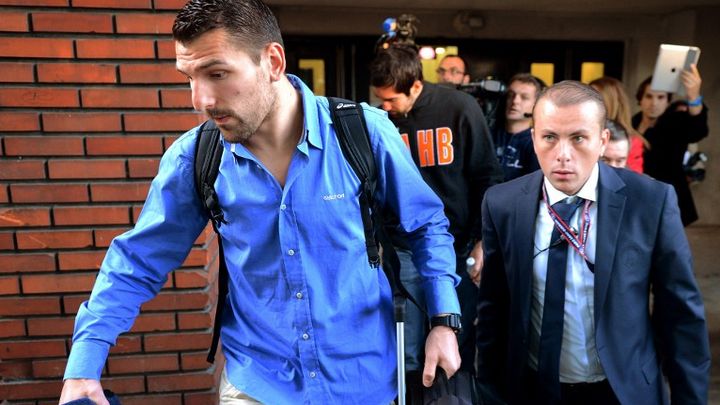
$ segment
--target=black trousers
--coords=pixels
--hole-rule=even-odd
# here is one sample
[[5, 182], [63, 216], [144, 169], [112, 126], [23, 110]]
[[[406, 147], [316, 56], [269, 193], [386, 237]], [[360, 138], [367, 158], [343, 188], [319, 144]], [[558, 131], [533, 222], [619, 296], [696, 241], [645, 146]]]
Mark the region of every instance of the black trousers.
[[621, 405], [614, 393], [607, 379], [598, 382], [586, 383], [561, 383], [561, 401], [556, 403], [549, 402], [538, 383], [538, 379], [537, 372], [528, 367], [526, 371], [526, 383], [528, 399], [527, 404], [580, 405]]

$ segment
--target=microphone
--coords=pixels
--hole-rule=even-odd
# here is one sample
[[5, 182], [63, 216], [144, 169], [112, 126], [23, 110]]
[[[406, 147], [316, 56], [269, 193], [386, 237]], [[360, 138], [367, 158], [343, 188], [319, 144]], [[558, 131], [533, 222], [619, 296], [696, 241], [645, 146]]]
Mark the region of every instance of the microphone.
[[523, 113], [523, 116], [526, 118], [532, 118], [532, 113]]

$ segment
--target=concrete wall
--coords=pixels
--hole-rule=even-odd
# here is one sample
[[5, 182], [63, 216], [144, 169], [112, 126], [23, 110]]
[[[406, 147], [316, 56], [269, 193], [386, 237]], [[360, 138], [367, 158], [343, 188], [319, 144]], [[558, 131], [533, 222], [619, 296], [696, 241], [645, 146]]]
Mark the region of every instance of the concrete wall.
[[285, 6], [276, 9], [282, 30], [287, 34], [320, 35], [381, 35], [380, 25], [386, 17], [409, 13], [415, 14], [420, 20], [419, 37], [562, 40], [612, 40], [623, 41], [626, 45], [624, 77], [628, 93], [633, 100], [636, 86], [646, 77], [652, 74], [658, 48], [661, 43], [692, 44], [701, 47], [702, 53], [699, 65], [703, 79], [703, 94], [710, 109], [710, 136], [697, 146], [709, 156], [705, 181], [692, 187], [700, 217], [698, 224], [720, 224], [720, 211], [713, 208], [720, 205], [720, 183], [717, 178], [720, 171], [720, 115], [714, 112], [720, 107], [720, 49], [717, 40], [720, 36], [720, 7], [709, 7], [683, 11], [668, 15], [635, 14], [631, 15], [586, 15], [534, 12], [476, 12], [472, 15], [482, 19], [483, 26], [476, 30], [456, 23], [457, 10], [432, 11], [403, 9], [368, 10], [352, 8], [341, 8], [311, 9], [301, 6]]

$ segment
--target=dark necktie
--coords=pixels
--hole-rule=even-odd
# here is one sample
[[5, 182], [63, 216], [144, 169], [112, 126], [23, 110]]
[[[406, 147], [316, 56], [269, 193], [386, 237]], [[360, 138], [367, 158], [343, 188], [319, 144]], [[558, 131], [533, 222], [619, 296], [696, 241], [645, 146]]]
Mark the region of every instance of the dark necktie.
[[[549, 403], [553, 403], [560, 399], [559, 367], [560, 355], [563, 332], [563, 323], [565, 296], [565, 288], [568, 246], [568, 242], [560, 236], [557, 226], [554, 226], [550, 241], [550, 247], [548, 253], [546, 280], [542, 321], [538, 357], [538, 370], [539, 386], [543, 396], [547, 398]], [[553, 204], [552, 208], [556, 211], [559, 217], [569, 226], [569, 221], [578, 207], [584, 200], [578, 197], [575, 202], [569, 203], [565, 199]]]

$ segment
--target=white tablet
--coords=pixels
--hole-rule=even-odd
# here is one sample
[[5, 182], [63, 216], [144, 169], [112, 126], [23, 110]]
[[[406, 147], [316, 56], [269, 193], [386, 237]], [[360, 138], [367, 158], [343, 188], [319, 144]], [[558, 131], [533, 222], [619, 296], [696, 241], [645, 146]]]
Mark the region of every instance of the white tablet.
[[680, 76], [681, 70], [689, 70], [691, 64], [697, 64], [700, 55], [700, 51], [699, 47], [678, 45], [661, 44], [654, 70], [651, 88], [654, 91], [662, 91], [671, 93], [675, 93], [679, 96], [685, 96], [685, 89], [681, 81]]

